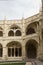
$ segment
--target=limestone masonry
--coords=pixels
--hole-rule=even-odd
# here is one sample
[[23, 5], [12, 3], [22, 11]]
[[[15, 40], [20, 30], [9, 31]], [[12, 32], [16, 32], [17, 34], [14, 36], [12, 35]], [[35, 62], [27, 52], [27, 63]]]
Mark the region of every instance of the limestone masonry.
[[42, 17], [42, 11], [39, 12], [39, 13], [35, 15], [25, 19], [23, 18], [20, 20], [5, 20], [7, 19], [3, 20], [0, 20], [0, 60], [3, 60], [1, 61], [6, 60], [11, 61], [20, 60], [24, 60], [32, 58], [32, 59], [41, 58], [43, 57], [43, 24], [42, 20], [43, 22]]

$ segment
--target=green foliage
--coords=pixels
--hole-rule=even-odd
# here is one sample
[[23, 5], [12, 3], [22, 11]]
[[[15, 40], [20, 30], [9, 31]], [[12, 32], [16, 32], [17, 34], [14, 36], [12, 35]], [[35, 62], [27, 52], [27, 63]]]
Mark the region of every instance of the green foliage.
[[2, 63], [4, 64], [0, 64], [1, 65], [25, 65], [25, 63]]

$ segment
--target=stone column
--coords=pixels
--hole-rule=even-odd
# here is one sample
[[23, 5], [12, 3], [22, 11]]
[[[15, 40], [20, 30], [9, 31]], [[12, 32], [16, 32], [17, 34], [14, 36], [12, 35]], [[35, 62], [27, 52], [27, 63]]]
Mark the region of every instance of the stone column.
[[23, 60], [25, 60], [26, 54], [25, 50], [25, 46], [22, 46], [22, 56]]
[[39, 26], [37, 22], [37, 31], [38, 33]]
[[7, 37], [8, 33], [7, 35], [7, 28], [8, 26], [5, 19], [3, 25], [4, 23], [4, 26], [3, 37]]
[[40, 53], [39, 55], [41, 58], [43, 54], [42, 51], [43, 53], [42, 48], [43, 48], [42, 45], [42, 27], [41, 29], [42, 25], [41, 20], [40, 18], [39, 25], [39, 39], [40, 51], [39, 49]]
[[5, 47], [3, 47], [3, 60], [7, 60], [7, 48]]
[[25, 21], [23, 17], [22, 22], [22, 36], [25, 36]]
[[40, 44], [38, 42], [37, 54], [37, 58], [41, 57], [40, 56], [41, 49], [40, 48]]

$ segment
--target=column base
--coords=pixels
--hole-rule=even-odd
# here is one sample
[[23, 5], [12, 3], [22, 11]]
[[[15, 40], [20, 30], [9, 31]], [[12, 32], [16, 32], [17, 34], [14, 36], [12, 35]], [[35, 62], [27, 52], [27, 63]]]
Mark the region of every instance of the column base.
[[7, 56], [5, 54], [3, 57], [3, 60], [7, 60]]
[[24, 57], [23, 55], [22, 60], [25, 61], [26, 59], [25, 55]]

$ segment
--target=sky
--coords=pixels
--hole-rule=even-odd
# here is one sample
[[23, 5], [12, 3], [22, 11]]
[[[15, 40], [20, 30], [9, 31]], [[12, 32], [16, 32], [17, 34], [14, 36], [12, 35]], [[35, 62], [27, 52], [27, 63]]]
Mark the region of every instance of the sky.
[[24, 18], [22, 17], [27, 18], [36, 14], [39, 13], [40, 9], [41, 11], [41, 0], [0, 0], [0, 20], [3, 20], [6, 16], [6, 19], [10, 20], [17, 19], [21, 19]]

